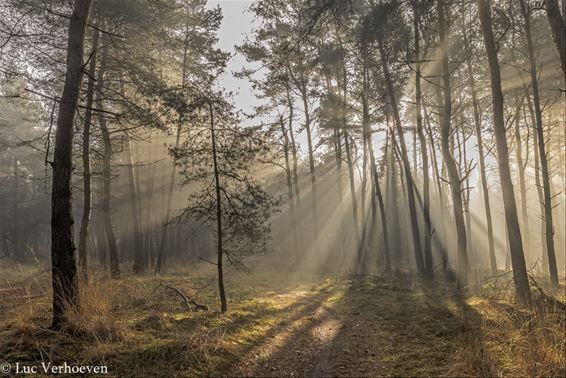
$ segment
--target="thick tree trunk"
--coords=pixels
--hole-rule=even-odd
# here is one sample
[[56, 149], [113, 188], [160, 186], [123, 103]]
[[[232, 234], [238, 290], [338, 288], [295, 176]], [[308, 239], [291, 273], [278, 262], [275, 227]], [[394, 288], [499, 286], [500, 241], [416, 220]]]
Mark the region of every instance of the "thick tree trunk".
[[517, 296], [522, 303], [530, 304], [531, 300], [530, 291], [523, 250], [521, 233], [518, 220], [517, 211], [509, 165], [509, 157], [504, 116], [503, 96], [501, 86], [501, 77], [495, 42], [493, 34], [490, 6], [488, 0], [477, 0], [482, 32], [490, 69], [490, 74], [493, 103], [493, 121], [495, 134], [499, 168], [507, 231], [513, 269], [513, 275]]
[[78, 254], [79, 260], [79, 267], [82, 279], [85, 283], [88, 277], [87, 248], [87, 241], [89, 233], [89, 226], [91, 210], [92, 193], [91, 186], [90, 153], [90, 131], [92, 116], [92, 109], [94, 93], [94, 81], [96, 65], [96, 60], [99, 36], [99, 32], [97, 28], [94, 32], [92, 44], [92, 50], [90, 58], [88, 74], [87, 97], [86, 104], [87, 108], [85, 114], [82, 142], [83, 181], [83, 190], [84, 194], [83, 207], [79, 236]]
[[79, 298], [75, 254], [72, 202], [71, 180], [72, 172], [72, 160], [73, 122], [81, 86], [85, 32], [92, 0], [76, 0], [73, 4], [73, 11], [70, 17], [68, 37], [66, 78], [58, 112], [53, 163], [52, 194], [51, 239], [52, 278], [53, 292], [53, 328], [59, 328], [65, 319], [64, 313], [67, 306], [75, 307], [79, 306]]
[[[560, 59], [561, 63], [561, 67], [564, 75], [566, 78], [566, 14], [561, 15], [557, 0], [545, 0], [545, 6], [549, 23]], [[564, 5], [564, 0], [563, 1], [563, 9], [566, 9]]]

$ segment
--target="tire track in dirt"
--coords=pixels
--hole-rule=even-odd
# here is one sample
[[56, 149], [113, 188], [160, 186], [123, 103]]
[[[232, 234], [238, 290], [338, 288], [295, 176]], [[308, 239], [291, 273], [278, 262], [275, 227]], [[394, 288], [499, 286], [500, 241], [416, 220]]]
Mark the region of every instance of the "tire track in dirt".
[[288, 320], [279, 325], [263, 344], [244, 357], [238, 368], [238, 375], [253, 377], [274, 377], [321, 376], [332, 376], [335, 369], [333, 362], [333, 357], [338, 351], [338, 343], [334, 340], [339, 333], [342, 324], [341, 320], [334, 310], [322, 301], [308, 304], [299, 311], [288, 315]]

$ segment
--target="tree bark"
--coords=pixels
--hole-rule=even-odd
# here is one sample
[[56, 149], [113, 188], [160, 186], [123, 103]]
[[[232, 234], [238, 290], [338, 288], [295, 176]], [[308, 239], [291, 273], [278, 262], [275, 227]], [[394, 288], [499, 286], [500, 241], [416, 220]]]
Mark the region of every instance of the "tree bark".
[[84, 282], [88, 280], [87, 241], [89, 233], [89, 226], [91, 210], [92, 193], [91, 186], [90, 153], [90, 131], [92, 116], [92, 109], [94, 93], [94, 80], [96, 67], [96, 63], [99, 35], [98, 29], [95, 29], [92, 44], [92, 50], [89, 63], [87, 91], [86, 107], [82, 140], [83, 185], [83, 212], [80, 226], [78, 252], [80, 273]]
[[[423, 129], [423, 123], [421, 111], [421, 87], [420, 40], [419, 21], [418, 4], [412, 2], [414, 15], [413, 22], [416, 66], [415, 67], [415, 92], [416, 114], [416, 127], [419, 140], [422, 164], [423, 190], [423, 215], [425, 227], [424, 238], [424, 259], [425, 271], [428, 277], [432, 278], [433, 274], [433, 262], [431, 240], [430, 196], [429, 177], [428, 158], [425, 135]], [[415, 153], [415, 163], [416, 161], [416, 152]], [[416, 150], [416, 142], [414, 149]], [[415, 165], [415, 173], [417, 168]]]
[[212, 103], [209, 103], [211, 134], [211, 139], [213, 156], [214, 174], [215, 183], [216, 203], [217, 237], [217, 267], [218, 277], [219, 293], [221, 304], [221, 312], [224, 313], [227, 311], [227, 302], [224, 285], [223, 268], [223, 245], [222, 222], [221, 191], [219, 172], [217, 157], [216, 143], [214, 125], [214, 116]]
[[[566, 15], [561, 13], [558, 4], [558, 0], [545, 0], [545, 6], [548, 19], [553, 36], [560, 59], [561, 63], [561, 67], [564, 75], [566, 78], [566, 22], [565, 24]], [[563, 2], [563, 8], [566, 9], [566, 8]]]
[[130, 211], [132, 223], [133, 236], [134, 258], [133, 268], [132, 269], [134, 274], [143, 274], [147, 268], [147, 261], [144, 254], [141, 231], [140, 220], [140, 212], [138, 207], [139, 203], [138, 198], [138, 194], [134, 169], [134, 165], [131, 148], [130, 137], [125, 133], [124, 147], [127, 160], [127, 165], [129, 193]]
[[[171, 211], [173, 190], [175, 180], [177, 160], [175, 154], [173, 158], [169, 183], [167, 191], [165, 222], [163, 226], [163, 230], [154, 273], [156, 274], [160, 273], [164, 265], [165, 259], [165, 253], [168, 240], [168, 236], [169, 220]], [[185, 90], [186, 82], [187, 59], [188, 47], [188, 22], [185, 27], [183, 54], [182, 73], [181, 82], [183, 91]], [[176, 133], [175, 146], [175, 150], [179, 147], [183, 121], [183, 114], [179, 113]]]
[[73, 4], [73, 11], [70, 17], [67, 50], [67, 68], [64, 87], [60, 102], [57, 121], [53, 165], [52, 193], [51, 238], [52, 280], [53, 292], [53, 328], [59, 328], [65, 320], [65, 310], [68, 306], [76, 308], [79, 304], [79, 298], [75, 256], [74, 233], [72, 207], [72, 192], [71, 188], [72, 162], [73, 121], [77, 106], [82, 76], [85, 31], [89, 16], [92, 0], [76, 0]]
[[406, 181], [407, 197], [409, 205], [410, 219], [413, 241], [413, 247], [417, 269], [420, 274], [424, 274], [424, 264], [421, 249], [421, 243], [414, 195], [413, 182], [406, 144], [404, 139], [404, 135], [398, 107], [388, 67], [384, 48], [381, 40], [379, 43], [379, 50], [381, 58], [381, 63], [385, 78], [388, 95], [390, 99], [393, 112], [394, 120], [401, 148], [401, 157]]
[[[111, 276], [114, 278], [120, 278], [120, 273], [117, 244], [113, 229], [110, 210], [111, 188], [111, 161], [113, 152], [110, 135], [104, 114], [100, 113], [97, 116], [101, 130], [103, 141], [103, 173], [102, 213], [106, 238], [108, 244], [108, 248]], [[98, 84], [95, 101], [98, 109], [103, 110], [104, 108], [102, 97], [102, 89], [104, 85], [105, 65], [104, 58], [105, 60], [106, 47], [104, 46], [102, 52], [102, 58], [97, 80]]]
[[[558, 274], [555, 254], [554, 237], [553, 238], [554, 231], [552, 209], [552, 198], [550, 184], [550, 180], [546, 150], [542, 120], [542, 113], [539, 94], [536, 65], [530, 25], [530, 10], [528, 10], [524, 0], [519, 0], [522, 14], [525, 22], [525, 35], [527, 42], [527, 48], [529, 59], [529, 67], [533, 99], [537, 138], [543, 188], [544, 200], [544, 212], [545, 232], [546, 246], [551, 284], [554, 288], [558, 286]], [[561, 32], [565, 33], [563, 27]]]
[[[364, 51], [363, 81], [362, 94], [362, 118], [364, 138], [369, 155], [372, 183], [372, 199], [376, 196], [379, 208], [382, 226], [383, 238], [383, 255], [385, 262], [385, 272], [391, 272], [391, 260], [388, 227], [384, 201], [380, 185], [374, 153], [372, 135], [370, 123], [369, 106], [366, 94], [369, 89], [368, 87], [366, 55]], [[374, 221], [372, 226], [376, 228], [375, 215], [373, 215]]]
[[438, 0], [438, 13], [439, 17], [438, 24], [441, 52], [442, 74], [443, 103], [440, 108], [441, 116], [441, 143], [443, 159], [447, 169], [449, 176], [457, 238], [457, 254], [458, 286], [463, 287], [467, 286], [468, 276], [467, 237], [462, 204], [462, 189], [460, 175], [450, 147], [451, 125], [452, 106], [447, 45], [445, 31], [446, 22], [445, 19], [444, 0]]
[[472, 66], [471, 58], [472, 54], [465, 30], [463, 34], [466, 53], [466, 64], [470, 89], [472, 100], [473, 111], [476, 139], [478, 151], [480, 177], [486, 217], [486, 221], [488, 244], [491, 271], [494, 276], [497, 272], [497, 265], [495, 253], [492, 218], [488, 185], [487, 180], [484, 147], [483, 149], [482, 127], [480, 119], [480, 112]]
[[283, 147], [285, 166], [285, 172], [288, 196], [289, 209], [291, 217], [290, 218], [290, 224], [288, 228], [290, 229], [292, 239], [291, 248], [288, 248], [296, 251], [298, 249], [296, 233], [296, 223], [295, 204], [293, 187], [291, 166], [289, 154], [290, 146], [289, 138], [286, 130], [284, 121], [283, 116], [280, 116], [279, 122], [280, 122], [281, 131], [283, 136]]
[[527, 304], [531, 303], [530, 291], [522, 243], [521, 233], [518, 220], [517, 211], [509, 165], [509, 157], [504, 118], [503, 96], [501, 86], [501, 79], [500, 70], [492, 27], [490, 5], [487, 0], [477, 0], [480, 22], [489, 65], [493, 103], [493, 120], [496, 142], [498, 161], [505, 215], [506, 225], [513, 269], [513, 275], [517, 296], [521, 302]]

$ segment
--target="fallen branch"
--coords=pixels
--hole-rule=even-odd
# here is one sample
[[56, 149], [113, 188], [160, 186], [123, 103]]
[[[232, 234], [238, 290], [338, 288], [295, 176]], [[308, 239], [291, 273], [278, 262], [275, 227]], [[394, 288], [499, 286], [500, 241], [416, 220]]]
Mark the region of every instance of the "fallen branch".
[[[200, 310], [204, 311], [208, 311], [209, 309], [206, 305], [200, 304], [195, 301], [195, 300], [188, 296], [180, 289], [170, 285], [165, 281], [161, 282], [157, 288], [162, 287], [170, 290], [178, 294], [182, 298], [184, 302], [187, 307], [188, 308], [194, 311], [198, 311]], [[194, 310], [193, 308], [194, 305]]]

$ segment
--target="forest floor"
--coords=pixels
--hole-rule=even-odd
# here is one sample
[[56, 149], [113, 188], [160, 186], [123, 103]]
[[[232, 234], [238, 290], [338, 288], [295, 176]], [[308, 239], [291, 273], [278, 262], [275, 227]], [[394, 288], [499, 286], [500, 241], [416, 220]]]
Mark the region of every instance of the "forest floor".
[[[58, 333], [49, 330], [49, 308], [48, 273], [40, 269], [25, 268], [18, 273], [0, 274], [0, 355], [3, 361], [36, 364], [46, 361], [79, 365], [106, 365], [111, 376], [434, 376], [566, 376], [565, 346], [565, 310], [550, 297], [537, 297], [537, 310], [526, 310], [507, 298], [505, 290], [486, 285], [480, 294], [463, 296], [455, 292], [448, 283], [424, 283], [409, 274], [332, 278], [309, 275], [290, 276], [281, 269], [276, 271], [259, 262], [254, 274], [227, 271], [229, 313], [221, 314], [217, 311], [216, 288], [212, 266], [171, 273], [160, 277], [149, 275], [142, 277], [128, 276], [116, 281], [105, 278], [98, 271], [93, 284], [83, 291], [83, 309], [69, 315], [70, 325]], [[188, 311], [179, 295], [160, 286], [163, 281], [181, 289], [197, 301], [211, 307], [209, 311]], [[557, 298], [564, 303], [564, 293]]]

